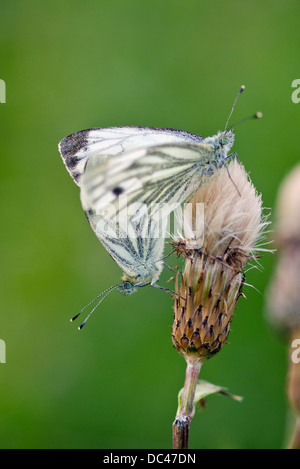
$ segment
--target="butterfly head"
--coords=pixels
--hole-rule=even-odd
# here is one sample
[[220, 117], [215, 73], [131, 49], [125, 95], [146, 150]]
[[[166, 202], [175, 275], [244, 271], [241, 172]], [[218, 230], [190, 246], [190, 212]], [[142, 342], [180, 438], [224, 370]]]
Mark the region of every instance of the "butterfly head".
[[233, 130], [228, 130], [230, 131], [224, 130], [226, 131], [220, 131], [215, 135], [211, 137], [205, 138], [204, 142], [208, 144], [212, 147], [214, 155], [214, 160], [213, 165], [211, 165], [207, 168], [211, 171], [207, 174], [212, 174], [215, 168], [220, 168], [225, 164], [228, 159], [228, 155], [230, 150], [234, 143], [235, 136]]
[[138, 287], [143, 287], [155, 283], [157, 279], [158, 279], [162, 269], [162, 263], [158, 261], [144, 265], [136, 266], [135, 271], [130, 275], [124, 273], [122, 279], [122, 283], [119, 285], [117, 290], [121, 293], [125, 295], [129, 295], [135, 292]]
[[125, 275], [123, 278], [123, 282], [118, 286], [117, 291], [124, 295], [130, 295], [135, 292], [136, 292], [136, 287], [135, 289], [134, 285], [130, 279], [130, 281], [126, 280], [124, 280]]
[[226, 130], [222, 132], [219, 132], [218, 134], [219, 140], [219, 144], [222, 149], [227, 152], [228, 151], [230, 150], [234, 143], [235, 137], [234, 131], [232, 130]]

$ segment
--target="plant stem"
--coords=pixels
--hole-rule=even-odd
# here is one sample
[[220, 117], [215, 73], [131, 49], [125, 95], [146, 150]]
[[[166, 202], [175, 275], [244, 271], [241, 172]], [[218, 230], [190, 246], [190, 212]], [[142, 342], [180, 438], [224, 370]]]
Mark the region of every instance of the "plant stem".
[[182, 397], [173, 426], [173, 449], [188, 449], [188, 443], [190, 423], [194, 415], [194, 405], [195, 391], [202, 363], [198, 360], [187, 361], [187, 365], [185, 381]]
[[[289, 445], [289, 449], [300, 449], [300, 363], [293, 362], [292, 357], [290, 358], [287, 385], [287, 390], [290, 406], [294, 414], [295, 420], [292, 438]], [[293, 348], [293, 343], [295, 339], [297, 340], [300, 336], [300, 331], [298, 327], [291, 335], [290, 346], [290, 350], [294, 349]]]
[[300, 449], [300, 418], [299, 416], [296, 420], [294, 430], [291, 441], [288, 448], [291, 449]]

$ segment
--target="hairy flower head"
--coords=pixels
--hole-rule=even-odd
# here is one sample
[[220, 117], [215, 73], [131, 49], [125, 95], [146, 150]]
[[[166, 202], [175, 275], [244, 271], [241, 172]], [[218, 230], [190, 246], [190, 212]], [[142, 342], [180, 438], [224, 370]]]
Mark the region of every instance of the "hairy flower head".
[[[227, 340], [234, 311], [238, 299], [242, 294], [244, 279], [244, 266], [251, 259], [255, 258], [257, 243], [267, 223], [262, 216], [262, 202], [244, 168], [238, 161], [234, 160], [227, 167], [223, 167], [201, 185], [189, 202], [189, 208], [184, 215], [184, 233], [174, 240], [172, 244], [178, 255], [184, 257], [185, 263], [183, 272], [178, 271], [175, 283], [176, 291], [178, 295], [175, 299], [175, 312], [172, 337], [174, 346], [188, 360], [196, 359], [203, 361], [209, 358], [219, 351]], [[200, 212], [202, 221], [198, 222]]]
[[292, 331], [300, 330], [300, 290], [299, 286], [300, 280], [300, 166], [298, 164], [284, 180], [279, 189], [277, 197], [276, 210], [276, 241], [278, 249], [278, 255], [276, 268], [268, 292], [268, 317], [271, 323], [279, 330], [290, 335]]

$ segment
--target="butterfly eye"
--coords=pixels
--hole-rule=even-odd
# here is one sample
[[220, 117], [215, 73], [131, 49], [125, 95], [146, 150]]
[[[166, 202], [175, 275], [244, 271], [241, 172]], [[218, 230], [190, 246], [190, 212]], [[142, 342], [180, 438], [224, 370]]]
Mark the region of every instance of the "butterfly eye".
[[122, 194], [124, 190], [122, 187], [118, 186], [116, 187], [115, 187], [112, 191], [115, 196], [118, 196]]
[[220, 144], [222, 147], [227, 145], [229, 144], [231, 139], [231, 135], [230, 135], [227, 133], [226, 135], [222, 135], [221, 139], [220, 140]]
[[129, 282], [125, 281], [120, 285], [120, 288], [118, 288], [118, 291], [124, 295], [129, 295], [136, 291], [135, 287]]

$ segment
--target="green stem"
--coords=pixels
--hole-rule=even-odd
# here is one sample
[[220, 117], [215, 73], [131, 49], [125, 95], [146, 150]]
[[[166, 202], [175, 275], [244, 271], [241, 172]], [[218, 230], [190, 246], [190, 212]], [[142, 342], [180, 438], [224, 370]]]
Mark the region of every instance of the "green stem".
[[[287, 383], [287, 389], [290, 406], [295, 416], [295, 420], [292, 438], [289, 445], [289, 449], [300, 449], [300, 363], [293, 361], [291, 356], [289, 363], [289, 367]], [[300, 331], [297, 327], [291, 334], [291, 339], [290, 343], [292, 348], [293, 341], [298, 339], [300, 335]]]
[[201, 362], [198, 360], [187, 362], [185, 382], [180, 406], [179, 406], [175, 420], [173, 424], [173, 449], [188, 449], [189, 427], [194, 414], [194, 404], [195, 392], [201, 367]]
[[291, 441], [289, 445], [289, 449], [300, 449], [300, 417], [297, 417], [295, 424], [294, 431]]

